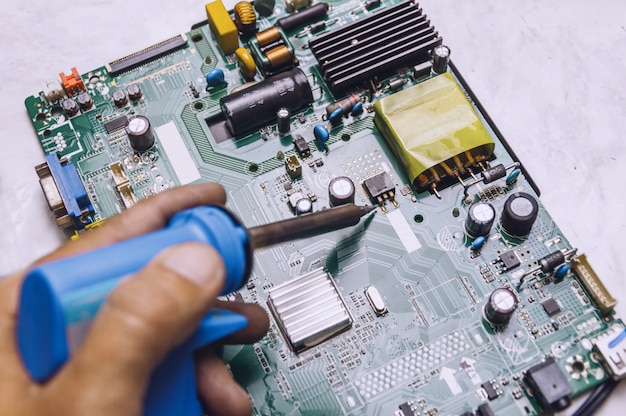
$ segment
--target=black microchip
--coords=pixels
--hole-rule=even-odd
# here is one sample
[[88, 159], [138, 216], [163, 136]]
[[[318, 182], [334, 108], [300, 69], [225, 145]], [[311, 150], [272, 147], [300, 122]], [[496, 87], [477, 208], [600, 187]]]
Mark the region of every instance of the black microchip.
[[308, 144], [304, 138], [300, 137], [299, 137], [294, 140], [294, 144], [297, 151], [301, 158], [306, 158], [310, 156], [310, 150]]
[[478, 416], [495, 416], [494, 412], [491, 408], [488, 403], [484, 403], [480, 405], [479, 405], [477, 409], [476, 414]]
[[551, 317], [561, 312], [561, 310], [557, 302], [552, 298], [548, 298], [543, 302], [541, 304], [543, 307], [548, 316]]
[[362, 183], [374, 203], [378, 203], [385, 199], [394, 199], [395, 187], [390, 177], [385, 171], [367, 179]]
[[399, 405], [399, 408], [403, 415], [404, 416], [414, 416], [415, 414], [412, 409], [411, 405], [407, 402], [406, 402]]
[[521, 263], [516, 253], [512, 250], [506, 252], [499, 256], [499, 260], [501, 261], [503, 265], [505, 270], [510, 270], [514, 268], [519, 266]]
[[125, 126], [127, 119], [126, 115], [112, 120], [105, 123], [104, 126], [108, 134], [109, 133], [110, 133]]
[[536, 365], [528, 369], [524, 380], [530, 388], [544, 410], [551, 410], [558, 411], [563, 410], [568, 407], [571, 401], [569, 397], [573, 391], [567, 379], [553, 358], [549, 358], [544, 362]]
[[487, 394], [487, 398], [491, 401], [496, 399], [499, 395], [496, 389], [491, 381], [481, 384], [481, 386]]

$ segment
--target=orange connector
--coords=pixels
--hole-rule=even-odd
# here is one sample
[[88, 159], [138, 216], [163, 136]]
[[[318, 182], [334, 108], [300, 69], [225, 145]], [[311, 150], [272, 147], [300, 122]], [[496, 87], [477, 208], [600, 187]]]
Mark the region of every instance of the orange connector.
[[71, 76], [66, 76], [63, 72], [59, 74], [61, 81], [66, 92], [70, 96], [80, 92], [86, 91], [86, 87], [79, 74], [75, 67], [71, 69]]

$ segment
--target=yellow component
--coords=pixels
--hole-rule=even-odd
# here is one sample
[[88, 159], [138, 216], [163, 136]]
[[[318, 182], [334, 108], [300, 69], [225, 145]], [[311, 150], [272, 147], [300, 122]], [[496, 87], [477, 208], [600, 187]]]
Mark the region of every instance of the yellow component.
[[243, 76], [246, 81], [252, 81], [256, 74], [256, 65], [252, 56], [250, 52], [246, 49], [240, 47], [235, 50], [235, 54], [238, 60], [241, 72]]
[[581, 254], [571, 260], [570, 264], [574, 272], [597, 305], [600, 311], [604, 314], [606, 314], [613, 310], [618, 301], [611, 295], [586, 259], [585, 254]]
[[[95, 221], [92, 223], [85, 226], [85, 230], [87, 231], [102, 226], [107, 220], [107, 218], [102, 218], [102, 219]], [[79, 235], [78, 231], [74, 231], [74, 234], [70, 237], [72, 241], [73, 240], [78, 240], [80, 237], [80, 233]]]
[[375, 124], [386, 140], [418, 192], [445, 187], [455, 182], [458, 178], [468, 174], [468, 170], [491, 158], [495, 146], [494, 142], [468, 100], [452, 76], [447, 72], [407, 89], [384, 98], [375, 103]]
[[229, 54], [235, 51], [239, 46], [237, 29], [228, 12], [221, 0], [219, 0], [206, 4], [206, 8], [208, 23], [217, 42], [224, 54]]

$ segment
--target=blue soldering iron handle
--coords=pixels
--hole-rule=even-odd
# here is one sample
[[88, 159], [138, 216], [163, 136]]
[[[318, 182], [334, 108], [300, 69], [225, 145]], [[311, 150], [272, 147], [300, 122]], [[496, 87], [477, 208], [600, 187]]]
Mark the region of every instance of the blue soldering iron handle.
[[[80, 343], [91, 321], [109, 293], [122, 278], [138, 271], [163, 249], [184, 242], [200, 242], [211, 245], [222, 255], [226, 268], [226, 281], [223, 294], [232, 292], [243, 286], [250, 274], [251, 252], [246, 230], [234, 216], [221, 207], [203, 206], [184, 211], [173, 217], [164, 229], [94, 251], [41, 265], [28, 272], [21, 289], [18, 314], [17, 331], [18, 348], [27, 371], [34, 380], [44, 382], [54, 375]], [[159, 409], [157, 401], [163, 403], [172, 399], [178, 406], [171, 409], [187, 409], [189, 412], [146, 412], [146, 416], [202, 414], [193, 388], [190, 392], [183, 392], [181, 385], [194, 385], [193, 360], [192, 353], [194, 349], [227, 335], [247, 325], [244, 317], [225, 311], [210, 311], [195, 334], [157, 369], [151, 383], [145, 409]], [[181, 403], [180, 400], [192, 400], [194, 403]], [[170, 391], [167, 395], [162, 390]]]

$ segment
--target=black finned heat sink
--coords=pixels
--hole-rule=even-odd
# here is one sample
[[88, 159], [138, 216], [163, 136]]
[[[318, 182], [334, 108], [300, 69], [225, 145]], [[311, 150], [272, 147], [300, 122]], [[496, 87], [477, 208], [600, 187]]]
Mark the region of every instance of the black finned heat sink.
[[418, 4], [406, 1], [384, 9], [315, 38], [309, 42], [309, 46], [318, 62], [323, 76], [334, 93], [343, 91], [347, 88], [404, 64], [419, 64], [430, 59], [429, 52], [436, 46], [441, 44], [442, 40]]

